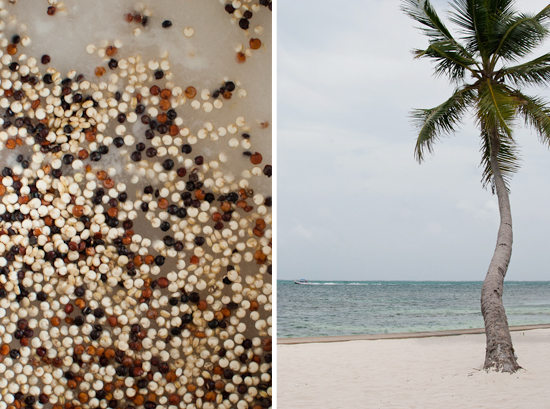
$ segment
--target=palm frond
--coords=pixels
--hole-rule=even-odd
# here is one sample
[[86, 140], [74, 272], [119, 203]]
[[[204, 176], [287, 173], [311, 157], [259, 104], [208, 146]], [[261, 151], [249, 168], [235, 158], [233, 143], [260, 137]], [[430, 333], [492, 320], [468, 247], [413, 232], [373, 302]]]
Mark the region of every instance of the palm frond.
[[452, 81], [458, 83], [463, 80], [467, 70], [473, 72], [471, 67], [476, 65], [476, 61], [470, 58], [463, 56], [453, 43], [447, 41], [443, 41], [445, 42], [433, 43], [425, 50], [414, 50], [413, 53], [416, 58], [430, 58], [436, 62], [434, 72], [436, 76], [445, 75]]
[[442, 136], [454, 133], [468, 107], [475, 100], [475, 94], [473, 90], [469, 88], [462, 88], [455, 91], [452, 96], [448, 100], [436, 107], [431, 109], [417, 109], [412, 111], [411, 116], [413, 122], [419, 129], [415, 150], [415, 157], [420, 163], [423, 160], [426, 152], [432, 153], [435, 142]]
[[466, 50], [472, 54], [479, 53], [484, 60], [488, 55], [488, 33], [490, 18], [489, 12], [484, 1], [472, 0], [453, 0], [451, 6], [453, 10], [449, 13], [451, 21], [461, 27], [462, 38], [466, 43]]
[[498, 19], [505, 18], [511, 16], [515, 14], [513, 7], [515, 3], [515, 0], [485, 0], [485, 5], [488, 12], [494, 19]]
[[550, 22], [550, 5], [546, 5], [534, 18], [542, 24], [546, 24], [549, 20]]
[[492, 82], [488, 79], [479, 82], [478, 94], [478, 98], [476, 102], [476, 117], [479, 128], [495, 129], [511, 138], [512, 134], [511, 126], [515, 116], [517, 107], [517, 101], [508, 91], [504, 85]]
[[[514, 141], [508, 138], [504, 133], [499, 136], [497, 160], [503, 178], [508, 191], [510, 191], [509, 187], [511, 182], [512, 176], [519, 170], [521, 161], [518, 148]], [[483, 169], [481, 182], [484, 189], [490, 186], [493, 194], [495, 193], [495, 188], [493, 180], [493, 170], [491, 166], [490, 159], [492, 148], [491, 138], [489, 132], [484, 129], [481, 135], [481, 144], [480, 151], [482, 156], [480, 165]]]
[[515, 66], [501, 68], [497, 74], [497, 79], [503, 78], [503, 79], [511, 81], [515, 86], [530, 86], [528, 85], [548, 86], [548, 81], [550, 81], [550, 52], [537, 58], [525, 63]]
[[488, 54], [493, 54], [495, 49], [497, 49], [501, 39], [503, 30], [502, 27], [505, 23], [515, 18], [516, 13], [513, 8], [514, 2], [513, 0], [485, 0], [485, 3], [488, 14], [487, 26], [486, 30], [487, 36], [487, 50]]
[[524, 119], [526, 125], [531, 126], [535, 129], [541, 142], [550, 148], [550, 108], [548, 108], [546, 101], [538, 97], [532, 97], [525, 95], [518, 91], [517, 90], [517, 95], [521, 102], [518, 108], [518, 112]]
[[452, 47], [454, 52], [465, 58], [472, 59], [474, 58], [472, 54], [467, 51], [462, 44], [461, 44], [455, 39], [439, 17], [431, 4], [428, 0], [403, 0], [404, 5], [401, 8], [404, 12], [416, 21], [422, 24], [423, 27], [419, 27], [420, 30], [428, 36], [430, 44], [441, 43], [448, 43], [447, 47]]
[[543, 17], [536, 15], [521, 14], [509, 19], [503, 19], [495, 26], [495, 40], [498, 40], [489, 51], [493, 55], [491, 63], [493, 67], [499, 58], [508, 61], [516, 61], [530, 53], [544, 41], [548, 34], [548, 28], [539, 20]]
[[428, 0], [403, 0], [404, 5], [401, 8], [404, 12], [416, 21], [424, 26], [419, 28], [429, 37], [430, 42], [439, 42], [449, 40], [454, 41], [452, 35], [440, 19], [435, 10]]

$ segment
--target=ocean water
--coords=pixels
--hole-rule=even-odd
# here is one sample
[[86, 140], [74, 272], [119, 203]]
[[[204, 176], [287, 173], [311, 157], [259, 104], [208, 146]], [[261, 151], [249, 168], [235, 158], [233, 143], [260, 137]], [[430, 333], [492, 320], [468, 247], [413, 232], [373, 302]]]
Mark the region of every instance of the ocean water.
[[[294, 337], [351, 335], [444, 330], [455, 329], [480, 328], [484, 326], [483, 320], [480, 310], [480, 295], [482, 282], [429, 282], [407, 281], [359, 281], [355, 282], [339, 281], [324, 282], [314, 281], [315, 285], [297, 285], [290, 281], [277, 281], [277, 336], [281, 338]], [[545, 324], [550, 323], [550, 282], [505, 282], [503, 300], [510, 325]]]

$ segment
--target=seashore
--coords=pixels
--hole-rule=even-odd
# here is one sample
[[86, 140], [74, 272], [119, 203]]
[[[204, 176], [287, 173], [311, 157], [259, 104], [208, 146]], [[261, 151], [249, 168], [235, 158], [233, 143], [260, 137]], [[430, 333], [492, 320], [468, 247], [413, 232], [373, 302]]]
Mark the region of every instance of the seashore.
[[296, 339], [279, 339], [277, 349], [277, 407], [294, 409], [315, 407], [332, 408], [362, 407], [369, 408], [506, 408], [513, 409], [529, 407], [545, 408], [550, 398], [550, 392], [546, 386], [550, 380], [550, 374], [547, 370], [550, 364], [550, 325], [533, 326], [511, 327], [511, 334], [519, 364], [524, 368], [514, 374], [488, 373], [482, 370], [485, 342], [484, 330], [444, 331], [430, 334], [424, 333], [399, 334], [397, 338], [391, 339], [392, 334], [384, 334], [366, 339], [356, 337], [336, 337], [318, 338], [309, 344], [307, 338], [301, 338], [303, 343], [295, 344]]

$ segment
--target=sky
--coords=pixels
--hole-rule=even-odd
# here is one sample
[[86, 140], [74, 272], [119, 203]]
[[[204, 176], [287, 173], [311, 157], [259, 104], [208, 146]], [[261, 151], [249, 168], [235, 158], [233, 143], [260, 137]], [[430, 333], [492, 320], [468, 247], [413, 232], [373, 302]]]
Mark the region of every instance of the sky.
[[[416, 28], [417, 24], [400, 10], [400, 2], [395, 0], [348, 0], [341, 2], [322, 0], [279, 0], [278, 6], [277, 87], [278, 100], [277, 169], [277, 279], [282, 280], [409, 280], [480, 281], [484, 279], [495, 247], [499, 218], [496, 196], [482, 188], [478, 131], [469, 115], [457, 133], [438, 142], [432, 154], [421, 165], [413, 158], [416, 134], [408, 115], [412, 108], [432, 108], [450, 97], [453, 88], [445, 78], [434, 78], [430, 60], [414, 60], [411, 49], [428, 47], [427, 39]], [[550, 150], [539, 141], [535, 132], [518, 124], [515, 135], [521, 150], [521, 168], [511, 181], [511, 198], [514, 238], [512, 257], [506, 281], [550, 280]], [[540, 0], [521, 0], [515, 7], [524, 12], [539, 12], [548, 2]], [[448, 1], [438, 0], [432, 2], [441, 17], [447, 22]], [[549, 89], [529, 89], [528, 93], [550, 99]], [[550, 42], [533, 52], [532, 58], [548, 52]]]

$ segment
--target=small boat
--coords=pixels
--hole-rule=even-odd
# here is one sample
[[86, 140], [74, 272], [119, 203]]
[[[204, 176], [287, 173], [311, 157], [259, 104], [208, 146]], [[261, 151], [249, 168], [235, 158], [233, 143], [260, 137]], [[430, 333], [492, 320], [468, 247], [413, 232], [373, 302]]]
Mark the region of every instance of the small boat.
[[294, 283], [297, 284], [309, 284], [307, 280], [303, 279], [299, 279], [301, 280], [295, 280]]

